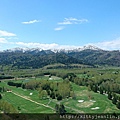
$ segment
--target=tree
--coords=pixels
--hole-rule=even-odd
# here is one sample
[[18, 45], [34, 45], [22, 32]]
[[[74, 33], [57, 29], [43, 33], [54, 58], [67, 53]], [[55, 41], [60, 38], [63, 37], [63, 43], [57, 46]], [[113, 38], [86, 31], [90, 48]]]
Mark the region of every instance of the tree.
[[113, 97], [112, 102], [114, 104], [118, 103], [117, 102], [117, 101], [116, 97]]
[[111, 92], [109, 92], [108, 95], [108, 99], [111, 100], [112, 98]]
[[51, 96], [51, 91], [50, 90], [46, 90], [49, 96], [50, 94]]
[[0, 93], [0, 99], [2, 99], [2, 95]]
[[21, 109], [18, 105], [18, 110], [22, 110]]
[[25, 89], [25, 84], [22, 84], [21, 88], [22, 86], [22, 89]]
[[3, 89], [0, 87], [0, 91], [1, 93]]
[[18, 112], [14, 107], [13, 105], [3, 100], [1, 101], [0, 102], [0, 107], [1, 111], [3, 111], [5, 113], [18, 113]]
[[57, 100], [62, 100], [62, 96], [60, 95], [58, 95]]
[[103, 94], [103, 88], [101, 86], [100, 88], [99, 91], [100, 89], [100, 94]]
[[66, 111], [65, 108], [63, 104], [61, 104], [59, 110], [60, 114], [63, 115], [67, 112]]
[[120, 101], [118, 101], [116, 105], [119, 110], [120, 108]]
[[66, 113], [65, 106], [62, 104], [58, 105], [60, 104], [56, 104], [55, 107], [56, 113], [58, 113], [62, 115], [64, 115]]
[[88, 91], [91, 91], [91, 87], [92, 86], [88, 85]]
[[56, 113], [60, 112], [59, 111], [59, 105], [57, 104], [56, 103], [55, 108]]
[[53, 99], [55, 99], [55, 93], [53, 92], [51, 92], [50, 97]]
[[58, 86], [58, 92], [62, 97], [63, 98], [69, 97], [70, 96], [70, 92], [71, 88], [70, 82], [67, 83], [65, 82], [61, 83], [59, 83]]
[[45, 120], [50, 120], [48, 115], [46, 115], [45, 118]]
[[92, 89], [94, 92], [97, 92], [98, 88], [97, 85], [94, 85]]
[[42, 99], [46, 99], [48, 94], [47, 95], [47, 91], [45, 90], [43, 90], [39, 92], [39, 98]]
[[72, 98], [73, 99], [75, 100], [76, 98], [76, 96], [73, 90], [72, 92], [71, 90], [70, 95]]

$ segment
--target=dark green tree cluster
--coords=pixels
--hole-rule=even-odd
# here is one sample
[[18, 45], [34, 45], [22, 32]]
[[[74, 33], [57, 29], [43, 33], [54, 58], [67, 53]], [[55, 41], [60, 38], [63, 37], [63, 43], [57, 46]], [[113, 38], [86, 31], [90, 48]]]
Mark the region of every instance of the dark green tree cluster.
[[52, 98], [53, 99], [61, 100], [65, 98], [70, 97], [70, 93], [72, 90], [70, 83], [68, 80], [64, 80], [63, 82], [55, 82], [47, 80], [40, 81], [34, 80], [30, 80], [32, 81], [29, 81], [25, 83], [22, 84], [22, 88], [25, 89], [38, 90], [39, 95], [38, 93], [38, 95], [40, 99], [44, 99], [48, 98], [48, 96]]
[[11, 86], [21, 87], [22, 85], [22, 83], [17, 83], [10, 81], [7, 83], [10, 87]]
[[36, 80], [33, 80], [29, 81], [25, 83], [22, 84], [22, 88], [25, 89], [29, 89], [34, 90], [38, 88], [40, 83], [40, 82]]
[[0, 77], [1, 81], [3, 79], [13, 79], [14, 77], [13, 76], [1, 75]]
[[40, 82], [42, 83], [38, 86], [40, 87], [39, 92], [39, 96], [41, 96], [42, 92], [45, 91], [47, 92], [47, 96], [48, 95], [53, 99], [61, 100], [67, 97], [70, 97], [71, 86], [68, 80], [68, 83], [67, 81], [61, 82], [57, 83], [59, 82], [55, 82], [45, 81], [44, 82]]
[[18, 111], [9, 103], [3, 100], [1, 101], [0, 102], [0, 111], [3, 111], [5, 113], [18, 113]]

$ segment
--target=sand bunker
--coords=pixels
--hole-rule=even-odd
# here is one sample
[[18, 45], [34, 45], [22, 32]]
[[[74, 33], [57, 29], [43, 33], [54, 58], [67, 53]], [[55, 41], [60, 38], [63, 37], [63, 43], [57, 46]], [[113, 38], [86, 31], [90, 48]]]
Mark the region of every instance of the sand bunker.
[[100, 108], [98, 107], [94, 107], [96, 108], [91, 108], [92, 110], [96, 110]]
[[93, 105], [93, 102], [87, 101], [83, 101], [85, 102], [78, 103], [77, 106], [81, 108], [84, 108], [89, 107]]
[[78, 100], [79, 104], [80, 103], [84, 102], [84, 100]]
[[33, 93], [30, 93], [31, 96]]
[[91, 100], [89, 101], [91, 102], [95, 102], [97, 101]]
[[49, 78], [49, 80], [53, 80], [53, 78]]

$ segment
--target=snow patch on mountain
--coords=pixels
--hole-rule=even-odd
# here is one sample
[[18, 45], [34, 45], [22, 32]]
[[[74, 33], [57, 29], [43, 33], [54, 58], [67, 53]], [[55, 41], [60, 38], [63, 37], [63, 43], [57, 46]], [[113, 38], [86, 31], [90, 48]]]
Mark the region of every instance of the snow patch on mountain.
[[[77, 52], [89, 49], [90, 50], [103, 50], [95, 46], [91, 45], [86, 45], [88, 46], [78, 47], [80, 48], [75, 47], [77, 48], [73, 48], [65, 49], [67, 48], [63, 49], [49, 49], [44, 51], [49, 52], [51, 51], [55, 53], [58, 52], [68, 52], [66, 53], [71, 52]], [[2, 51], [5, 52], [29, 52], [27, 51], [32, 52], [34, 52], [32, 51], [36, 52], [36, 53], [41, 51], [45, 49], [37, 48], [39, 47], [35, 48], [31, 48], [25, 47], [27, 48], [22, 48], [16, 47], [18, 48], [9, 49]]]

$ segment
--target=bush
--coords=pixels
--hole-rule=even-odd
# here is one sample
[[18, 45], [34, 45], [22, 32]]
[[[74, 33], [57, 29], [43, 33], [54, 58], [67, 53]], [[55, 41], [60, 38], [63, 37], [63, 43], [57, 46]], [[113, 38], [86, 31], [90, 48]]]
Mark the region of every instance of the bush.
[[57, 100], [62, 100], [62, 96], [60, 95], [58, 95]]

